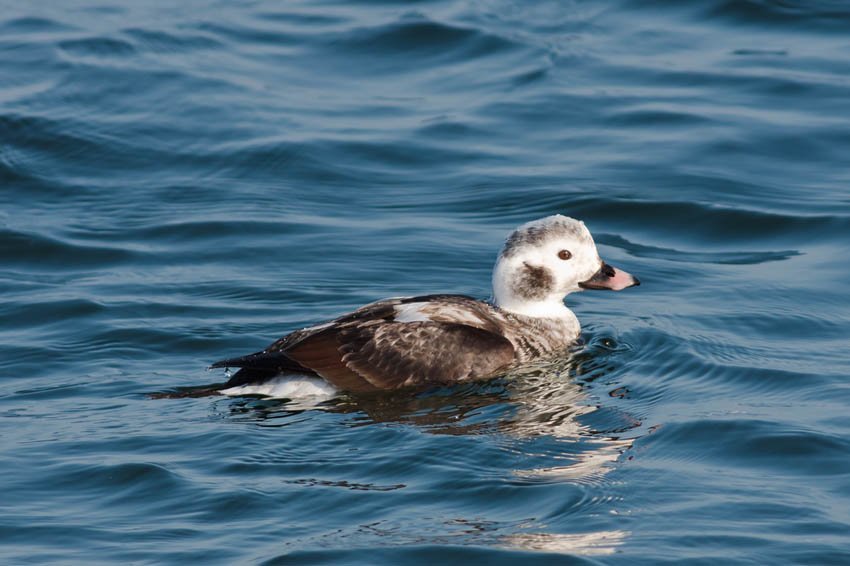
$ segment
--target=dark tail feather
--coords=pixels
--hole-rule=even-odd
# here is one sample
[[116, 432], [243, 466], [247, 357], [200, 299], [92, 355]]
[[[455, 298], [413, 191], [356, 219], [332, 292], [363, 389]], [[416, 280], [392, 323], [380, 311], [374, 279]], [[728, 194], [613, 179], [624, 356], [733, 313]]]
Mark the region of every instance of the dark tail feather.
[[291, 359], [281, 352], [270, 352], [263, 351], [243, 356], [219, 361], [212, 364], [209, 369], [220, 368], [227, 368], [231, 367], [261, 370], [273, 370], [276, 372], [286, 371], [312, 374], [314, 372]]
[[245, 367], [256, 367], [255, 364], [267, 364], [271, 362], [271, 357], [266, 352], [262, 351], [247, 355], [218, 361], [210, 365], [208, 369], [236, 367], [238, 368]]
[[242, 368], [237, 372], [225, 383], [221, 384], [179, 388], [175, 391], [158, 392], [147, 394], [150, 399], [164, 399], [193, 398], [220, 395], [221, 390], [244, 385], [261, 383], [277, 375], [279, 371], [275, 369]]
[[224, 389], [249, 384], [254, 384], [261, 383], [275, 376], [280, 372], [276, 369], [243, 368], [234, 374], [220, 389]]
[[192, 398], [219, 395], [221, 390], [248, 384], [255, 384], [264, 382], [282, 372], [292, 372], [313, 375], [317, 375], [312, 370], [304, 367], [280, 352], [267, 352], [263, 351], [240, 357], [219, 361], [211, 365], [209, 369], [233, 367], [241, 368], [224, 384], [180, 388], [175, 391], [150, 393], [149, 398], [157, 399]]
[[212, 364], [210, 368], [235, 367], [242, 368], [232, 376], [227, 383], [220, 388], [224, 389], [249, 384], [261, 383], [283, 372], [288, 372], [315, 375], [315, 372], [303, 366], [279, 352], [267, 352], [263, 351], [241, 357], [224, 360]]

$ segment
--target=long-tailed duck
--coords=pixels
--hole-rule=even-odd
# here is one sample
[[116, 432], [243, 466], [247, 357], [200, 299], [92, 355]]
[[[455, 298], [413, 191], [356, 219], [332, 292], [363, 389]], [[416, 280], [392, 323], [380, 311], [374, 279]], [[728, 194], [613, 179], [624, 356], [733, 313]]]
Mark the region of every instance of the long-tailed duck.
[[371, 303], [332, 321], [289, 333], [260, 352], [216, 362], [210, 368], [241, 367], [220, 390], [225, 393], [262, 392], [262, 385], [282, 373], [317, 376], [337, 389], [360, 392], [485, 379], [500, 375], [515, 366], [562, 351], [577, 340], [581, 327], [575, 315], [562, 302], [567, 294], [584, 289], [620, 290], [640, 284], [637, 278], [600, 260], [593, 238], [583, 222], [559, 214], [524, 224], [509, 235], [498, 257], [493, 273], [493, 301], [487, 303], [467, 296], [446, 294], [388, 299]]

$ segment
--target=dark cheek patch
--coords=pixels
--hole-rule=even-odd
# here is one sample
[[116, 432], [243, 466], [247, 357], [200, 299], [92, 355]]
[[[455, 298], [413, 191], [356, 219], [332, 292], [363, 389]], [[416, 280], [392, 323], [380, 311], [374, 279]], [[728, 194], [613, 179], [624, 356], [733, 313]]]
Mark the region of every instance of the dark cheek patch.
[[539, 300], [544, 298], [551, 293], [554, 287], [555, 281], [553, 274], [548, 268], [541, 266], [533, 266], [527, 263], [523, 263], [512, 286], [513, 290], [516, 295], [525, 299], [534, 300]]

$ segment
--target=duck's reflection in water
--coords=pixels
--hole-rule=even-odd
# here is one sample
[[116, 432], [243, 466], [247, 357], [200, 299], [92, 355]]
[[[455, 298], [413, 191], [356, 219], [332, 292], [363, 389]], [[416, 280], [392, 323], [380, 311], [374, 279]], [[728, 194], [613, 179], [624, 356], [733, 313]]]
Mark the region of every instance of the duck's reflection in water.
[[623, 544], [630, 533], [622, 530], [611, 530], [586, 533], [564, 534], [538, 533], [520, 533], [503, 537], [504, 545], [510, 548], [568, 554], [589, 555], [606, 555], [613, 554]]
[[[278, 400], [242, 399], [228, 401], [229, 417], [269, 426], [290, 424], [292, 416], [311, 409], [352, 416], [345, 423], [352, 428], [381, 423], [407, 424], [429, 434], [446, 435], [491, 435], [499, 437], [501, 447], [519, 456], [518, 460], [526, 464], [510, 472], [520, 482], [560, 481], [598, 485], [636, 438], [635, 430], [641, 423], [630, 415], [607, 406], [611, 396], [619, 396], [616, 378], [622, 367], [621, 356], [629, 347], [617, 345], [610, 339], [596, 339], [578, 348], [565, 358], [530, 366], [494, 381], [467, 384], [421, 392], [401, 391], [372, 395], [342, 396], [313, 406]], [[498, 544], [522, 549], [583, 554], [605, 554], [613, 551], [628, 535], [626, 531], [613, 530], [602, 532], [559, 534], [535, 532], [513, 532], [499, 539]], [[603, 387], [590, 386], [592, 382], [609, 384]]]

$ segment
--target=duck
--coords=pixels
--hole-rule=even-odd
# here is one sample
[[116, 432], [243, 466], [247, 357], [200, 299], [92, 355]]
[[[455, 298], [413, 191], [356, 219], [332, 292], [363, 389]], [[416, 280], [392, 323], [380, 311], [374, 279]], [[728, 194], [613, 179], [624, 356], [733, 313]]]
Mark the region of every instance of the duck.
[[535, 360], [557, 356], [579, 340], [581, 327], [576, 315], [563, 303], [568, 294], [585, 290], [621, 290], [641, 284], [638, 278], [601, 260], [589, 228], [582, 221], [558, 214], [525, 223], [509, 233], [498, 255], [492, 274], [492, 299], [484, 301], [460, 294], [435, 294], [384, 299], [366, 305], [329, 321], [291, 332], [260, 351], [215, 362], [209, 368], [240, 368], [218, 391], [227, 395], [262, 393], [282, 375], [300, 375], [308, 379], [291, 386], [301, 391], [324, 393], [336, 390], [363, 393], [412, 387], [439, 386], [490, 379]]

